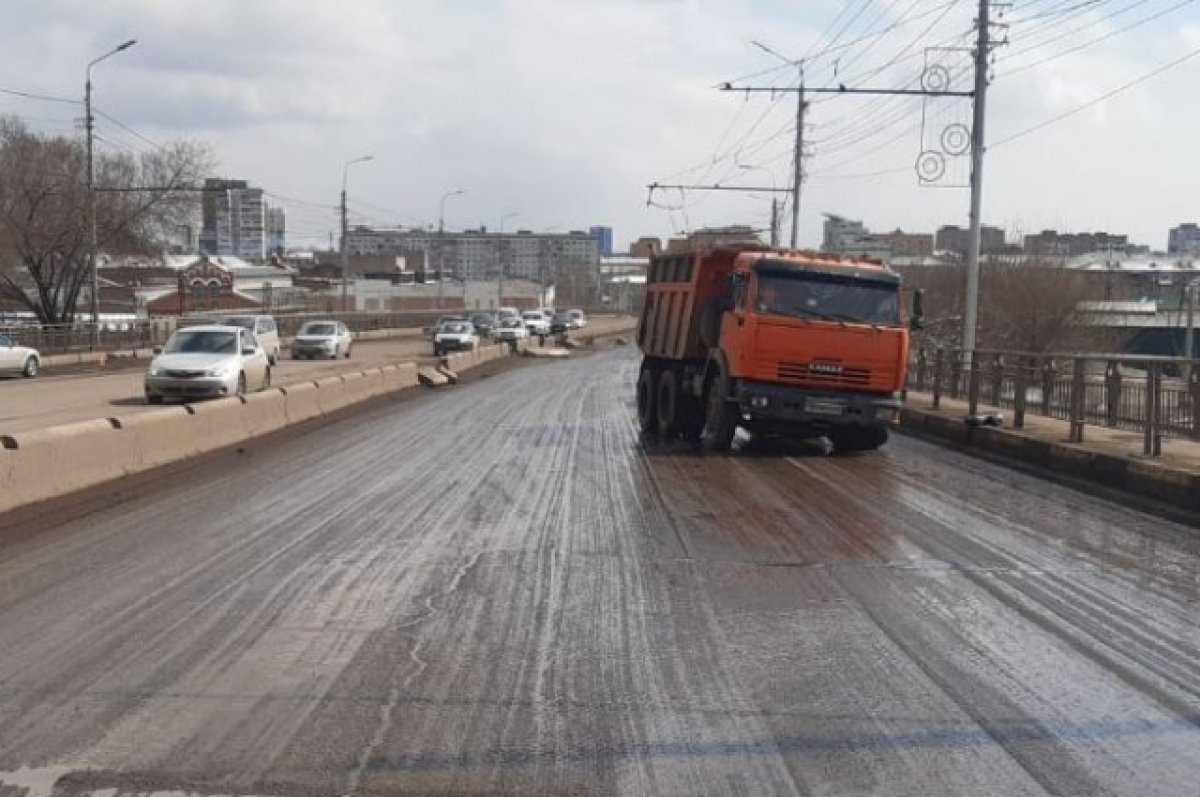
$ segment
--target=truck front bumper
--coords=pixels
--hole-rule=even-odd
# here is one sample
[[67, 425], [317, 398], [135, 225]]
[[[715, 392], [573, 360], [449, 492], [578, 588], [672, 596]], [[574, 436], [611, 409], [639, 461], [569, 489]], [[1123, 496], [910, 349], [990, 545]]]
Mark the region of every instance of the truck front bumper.
[[742, 381], [738, 385], [735, 397], [743, 422], [752, 428], [799, 427], [820, 430], [843, 426], [876, 426], [898, 422], [902, 403], [898, 398], [890, 394], [824, 391], [790, 387], [767, 383]]

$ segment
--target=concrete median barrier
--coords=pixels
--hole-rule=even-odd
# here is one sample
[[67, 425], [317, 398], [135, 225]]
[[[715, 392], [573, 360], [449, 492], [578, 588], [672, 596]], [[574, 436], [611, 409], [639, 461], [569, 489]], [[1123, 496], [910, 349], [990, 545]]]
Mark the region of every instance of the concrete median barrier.
[[247, 436], [241, 425], [241, 417], [244, 407], [242, 400], [236, 397], [227, 397], [185, 405], [191, 416], [189, 420], [192, 434], [196, 442], [195, 447], [190, 453], [199, 453], [223, 447], [243, 440]]
[[406, 363], [402, 364], [385, 366], [381, 369], [385, 393], [416, 386], [418, 382], [417, 372], [419, 367], [414, 363]]
[[[95, 485], [225, 447], [325, 415], [384, 394], [412, 387], [436, 370], [409, 362], [287, 385], [241, 397], [230, 397], [180, 406], [163, 407], [116, 416], [0, 436], [0, 513], [33, 502], [55, 498]], [[454, 373], [512, 355], [513, 349], [501, 343], [445, 357], [445, 366]], [[541, 348], [536, 341], [521, 341], [516, 351]]]
[[122, 475], [126, 472], [120, 456], [118, 431], [108, 419], [97, 419], [3, 436], [0, 440], [0, 511], [36, 501], [60, 496]]
[[246, 395], [242, 400], [243, 406], [238, 414], [238, 424], [244, 437], [253, 437], [275, 431], [287, 425], [286, 396], [280, 389], [270, 389]]
[[314, 384], [317, 388], [318, 401], [322, 414], [329, 414], [341, 409], [349, 403], [346, 396], [345, 383], [342, 376], [333, 376], [314, 380]]
[[320, 403], [319, 389], [314, 382], [302, 382], [283, 386], [280, 390], [284, 396], [284, 410], [288, 424], [298, 423], [318, 417], [324, 414]]
[[119, 432], [114, 445], [116, 455], [120, 457], [126, 474], [133, 473], [176, 461], [199, 452], [200, 447], [192, 420], [192, 414], [185, 406], [173, 406], [137, 413], [133, 413], [109, 419]]

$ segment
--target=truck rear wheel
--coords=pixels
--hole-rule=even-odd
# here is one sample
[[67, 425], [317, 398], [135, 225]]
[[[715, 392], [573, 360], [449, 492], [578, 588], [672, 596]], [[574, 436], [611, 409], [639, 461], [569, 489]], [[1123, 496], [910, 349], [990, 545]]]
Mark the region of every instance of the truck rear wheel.
[[658, 379], [657, 404], [658, 434], [665, 439], [672, 439], [680, 433], [680, 394], [678, 376], [673, 369], [665, 369]]
[[705, 394], [705, 414], [701, 442], [704, 449], [709, 452], [720, 453], [728, 451], [735, 436], [738, 418], [736, 404], [728, 400], [728, 382], [722, 373], [710, 379]]
[[647, 433], [656, 431], [658, 422], [657, 408], [658, 376], [657, 369], [647, 363], [643, 363], [639, 375], [636, 392], [638, 421], [641, 431]]
[[704, 428], [705, 418], [705, 407], [701, 400], [694, 396], [685, 392], [680, 392], [677, 401], [677, 406], [679, 433], [683, 439], [694, 442], [700, 439]]

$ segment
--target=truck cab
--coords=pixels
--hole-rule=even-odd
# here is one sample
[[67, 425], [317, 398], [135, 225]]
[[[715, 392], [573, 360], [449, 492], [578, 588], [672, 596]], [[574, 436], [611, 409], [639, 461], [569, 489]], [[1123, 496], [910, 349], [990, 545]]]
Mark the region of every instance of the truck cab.
[[838, 451], [874, 449], [886, 442], [888, 426], [898, 419], [909, 346], [900, 277], [881, 263], [810, 252], [779, 251], [753, 245], [666, 256], [652, 263], [638, 341], [645, 356], [639, 380], [639, 415], [644, 428], [701, 439], [714, 450], [728, 448], [737, 425], [756, 433], [794, 437], [828, 436]]

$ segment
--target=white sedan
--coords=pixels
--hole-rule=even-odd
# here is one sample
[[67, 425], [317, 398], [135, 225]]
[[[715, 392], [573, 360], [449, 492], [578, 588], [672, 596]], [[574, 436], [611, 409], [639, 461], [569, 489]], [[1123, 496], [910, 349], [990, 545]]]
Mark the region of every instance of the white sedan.
[[531, 335], [539, 335], [548, 336], [550, 333], [550, 319], [541, 309], [522, 312], [522, 320]]
[[251, 331], [234, 325], [190, 327], [176, 331], [151, 362], [145, 377], [145, 394], [148, 404], [162, 404], [165, 398], [192, 399], [225, 396], [244, 396], [250, 388], [265, 389], [271, 385], [271, 370], [267, 354]]
[[343, 322], [329, 320], [306, 322], [297, 333], [292, 344], [292, 354], [294, 359], [318, 357], [336, 359], [340, 356], [350, 359], [352, 347], [352, 335]]
[[433, 350], [434, 356], [440, 356], [449, 351], [470, 351], [478, 348], [480, 341], [473, 325], [467, 321], [448, 321], [441, 324], [435, 332]]
[[526, 339], [530, 336], [520, 316], [503, 316], [494, 330], [493, 335], [496, 340], [506, 342], [511, 341], [513, 342]]
[[10, 336], [0, 333], [0, 372], [17, 374], [29, 378], [37, 376], [40, 368], [40, 355], [36, 349], [19, 345]]

